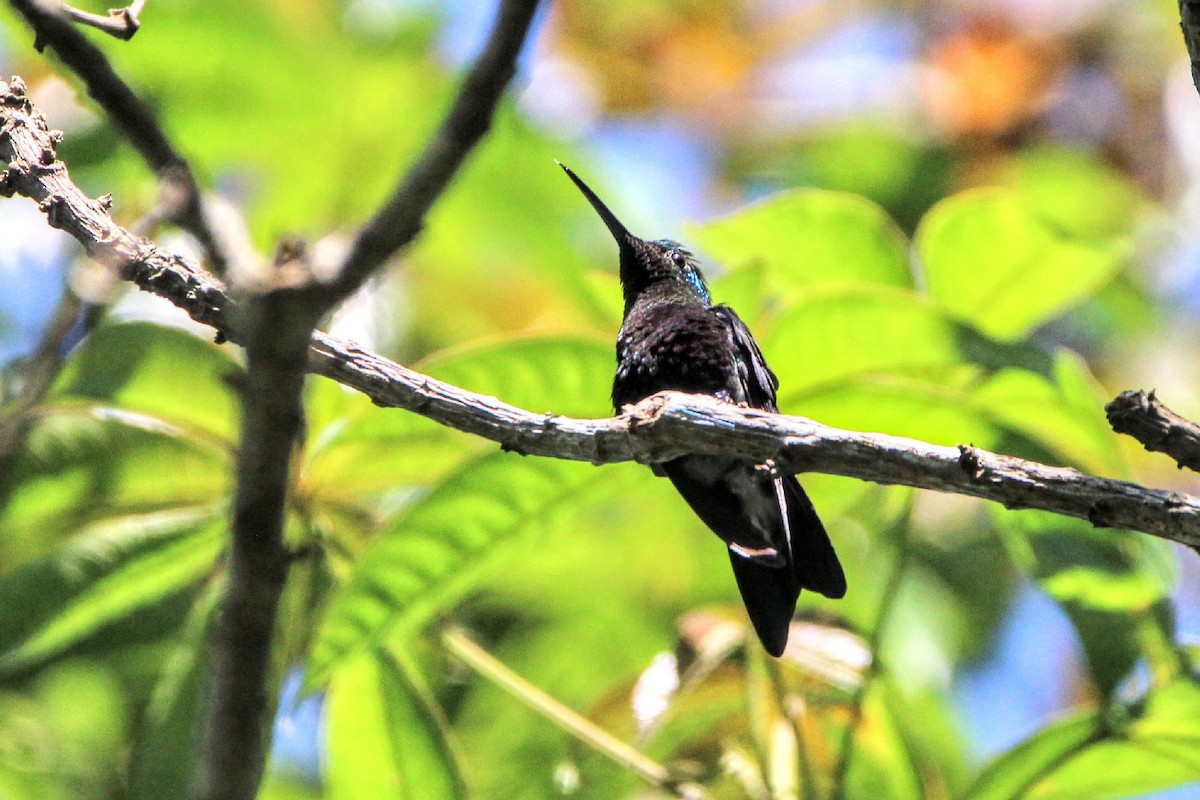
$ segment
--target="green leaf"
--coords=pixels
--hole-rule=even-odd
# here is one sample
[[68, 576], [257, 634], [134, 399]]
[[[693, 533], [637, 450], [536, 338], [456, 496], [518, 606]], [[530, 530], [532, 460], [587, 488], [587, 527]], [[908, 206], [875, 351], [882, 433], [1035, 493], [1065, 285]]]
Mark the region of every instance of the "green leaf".
[[11, 610], [0, 619], [0, 675], [28, 668], [58, 654], [109, 626], [188, 588], [210, 572], [223, 544], [224, 522], [208, 522], [209, 516], [163, 514], [156, 518], [131, 519], [100, 526], [48, 558], [13, 571], [0, 580], [0, 606]]
[[954, 750], [938, 751], [923, 746], [932, 735], [913, 718], [918, 715], [901, 693], [886, 677], [877, 677], [871, 691], [864, 697], [862, 712], [870, 725], [860, 725], [856, 731], [855, 756], [847, 775], [847, 796], [903, 799], [934, 796], [947, 779], [942, 770], [950, 771], [950, 764], [938, 763], [939, 757], [948, 763], [957, 755]]
[[[1091, 473], [1124, 477], [1127, 468], [1103, 412], [1104, 403], [1112, 396], [1103, 391], [1079, 356], [1069, 351], [1061, 350], [1055, 355], [1049, 375], [1045, 377], [1014, 369], [1003, 370], [993, 375], [973, 393], [975, 402], [998, 422], [1038, 442], [1061, 462]], [[1028, 457], [1041, 458], [1041, 453], [1030, 453]]]
[[1076, 631], [1083, 649], [1089, 674], [1101, 696], [1110, 699], [1140, 660], [1148, 665], [1152, 674], [1178, 674], [1179, 658], [1172, 645], [1158, 647], [1158, 643], [1170, 643], [1174, 613], [1169, 600], [1163, 600], [1148, 610], [1138, 611], [1099, 609], [1082, 602], [1063, 601], [1062, 606]]
[[45, 552], [46, 547], [94, 522], [173, 510], [208, 509], [228, 490], [229, 454], [195, 441], [159, 421], [109, 408], [48, 414], [36, 422], [11, 468], [0, 476], [0, 528], [7, 534], [0, 544], [4, 549], [4, 567], [11, 567]]
[[752, 330], [759, 330], [758, 320], [769, 305], [766, 290], [766, 265], [757, 261], [739, 268], [722, 273], [709, 280], [715, 302], [727, 305], [733, 308]]
[[765, 263], [772, 289], [784, 295], [797, 287], [828, 283], [858, 282], [906, 287], [912, 285], [907, 239], [882, 208], [861, 196], [811, 189], [781, 192], [722, 219], [688, 228], [690, 235], [701, 250], [729, 268], [736, 269], [755, 262]]
[[989, 189], [964, 192], [941, 202], [927, 213], [917, 232], [914, 243], [921, 262], [929, 294], [958, 317], [971, 322], [984, 333], [1000, 339], [1016, 339], [1062, 313], [1106, 284], [1122, 265], [1129, 249], [1127, 240], [1117, 237], [1075, 237], [1060, 229], [1011, 191]]
[[1001, 428], [978, 409], [971, 407], [970, 393], [965, 389], [907, 377], [887, 375], [852, 376], [829, 385], [795, 393], [780, 393], [780, 407], [785, 412], [805, 415], [829, 425], [851, 430], [886, 431], [891, 435], [909, 437], [947, 446], [968, 442], [990, 449], [994, 448], [1002, 435]]
[[155, 800], [166, 797], [182, 797], [187, 796], [199, 746], [200, 723], [213, 636], [220, 601], [225, 589], [225, 581], [214, 581], [199, 595], [172, 651], [165, 659], [147, 705], [131, 755], [129, 773], [129, 797], [133, 800]]
[[1015, 800], [1028, 797], [1028, 791], [1063, 762], [1084, 749], [1098, 738], [1098, 719], [1096, 714], [1088, 713], [1053, 723], [1000, 756], [983, 770], [962, 800]]
[[574, 513], [600, 479], [594, 466], [576, 463], [495, 453], [485, 456], [445, 481], [382, 532], [357, 565], [346, 585], [332, 598], [312, 649], [307, 672], [307, 686], [319, 685], [343, 660], [377, 642], [398, 624], [409, 627], [422, 623], [445, 608], [471, 587], [477, 571], [500, 546], [519, 537], [526, 539], [532, 530], [549, 528], [565, 514]]
[[1090, 149], [1045, 144], [1017, 153], [999, 174], [1005, 183], [1018, 191], [1040, 214], [1062, 229], [1078, 236], [1102, 236], [1128, 233], [1136, 220], [1138, 209], [1146, 201], [1137, 185], [1126, 175], [1108, 165], [1098, 153]]
[[495, 396], [507, 403], [535, 412], [542, 411], [568, 416], [599, 417], [611, 415], [610, 392], [615, 363], [614, 346], [610, 340], [581, 336], [536, 336], [523, 335], [498, 338], [482, 343], [449, 349], [420, 362], [418, 368], [434, 377], [471, 391]]
[[1017, 564], [1035, 579], [1066, 611], [1082, 642], [1090, 674], [1102, 694], [1110, 694], [1139, 659], [1148, 656], [1153, 663], [1158, 654], [1143, 652], [1144, 636], [1143, 626], [1154, 624], [1175, 581], [1175, 556], [1168, 543], [1139, 533], [1093, 528], [1088, 522], [1037, 511], [1006, 512], [997, 506], [988, 506], [1004, 542]]
[[[887, 364], [890, 347], [882, 346], [857, 356], [846, 353], [846, 363], [863, 365], [874, 358], [881, 371], [839, 375], [821, 384], [804, 387], [803, 359], [787, 352], [782, 360], [780, 406], [785, 412], [803, 414], [830, 425], [855, 430], [877, 430], [945, 445], [966, 443], [1019, 456], [1075, 466], [1091, 473], [1124, 475], [1125, 465], [1101, 411], [1104, 397], [1078, 357], [1064, 350], [1047, 362], [1046, 375], [1019, 368], [1004, 368], [988, 373], [975, 366], [949, 363], [939, 365], [932, 349], [926, 367], [911, 366], [906, 372], [901, 363]], [[1012, 345], [1013, 361], [1038, 357], [1033, 349]], [[801, 388], [794, 392], [782, 376], [793, 368]], [[1003, 346], [982, 357], [997, 364], [1005, 357]], [[771, 337], [772, 345], [783, 350], [785, 339]], [[896, 362], [904, 360], [904, 350], [898, 348]]]
[[382, 797], [412, 800], [466, 797], [467, 791], [457, 759], [449, 740], [450, 730], [437, 705], [424, 689], [412, 682], [390, 654], [363, 654], [339, 666], [331, 678], [325, 704], [325, 784], [330, 800], [371, 800]]
[[1026, 510], [1014, 513], [996, 512], [1006, 541], [1019, 564], [1033, 575], [1053, 597], [1063, 602], [1077, 602], [1096, 610], [1133, 612], [1146, 610], [1165, 597], [1172, 587], [1175, 576], [1174, 557], [1168, 543], [1142, 534], [1095, 528], [1088, 522], [1040, 511]]
[[241, 368], [233, 359], [230, 348], [223, 348], [180, 329], [136, 322], [102, 326], [91, 334], [83, 345], [70, 357], [47, 399], [50, 404], [72, 405], [79, 402], [129, 411], [169, 423], [177, 429], [228, 443], [236, 441], [238, 433], [236, 398], [225, 381]]
[[303, 500], [316, 504], [371, 503], [377, 496], [408, 487], [429, 485], [477, 450], [482, 443], [418, 415], [401, 409], [380, 409], [362, 394], [350, 391], [335, 382], [318, 377], [310, 380], [306, 400], [311, 436], [305, 456], [301, 485]]
[[1117, 706], [1102, 713], [1082, 714], [1047, 727], [997, 759], [983, 771], [963, 800], [1103, 800], [1128, 797], [1200, 782], [1200, 691], [1194, 679], [1184, 678], [1152, 691], [1143, 702], [1128, 708]]
[[973, 364], [985, 367], [1021, 366], [1049, 372], [1050, 360], [1032, 347], [993, 342], [914, 291], [880, 286], [840, 286], [807, 290], [799, 295], [760, 341], [772, 368], [780, 378], [781, 392], [796, 393], [862, 374], [881, 373], [939, 379], [962, 374], [962, 365]]
[[[308, 394], [312, 438], [304, 474], [305, 496], [316, 501], [363, 501], [379, 493], [405, 487], [430, 485], [488, 443], [454, 431], [408, 411], [376, 408], [364, 397], [328, 381], [315, 381]], [[560, 336], [519, 336], [459, 347], [435, 355], [418, 365], [422, 371], [460, 387], [499, 398], [519, 407], [577, 416], [606, 416], [611, 413], [608, 397], [614, 365], [612, 346], [593, 338]]]

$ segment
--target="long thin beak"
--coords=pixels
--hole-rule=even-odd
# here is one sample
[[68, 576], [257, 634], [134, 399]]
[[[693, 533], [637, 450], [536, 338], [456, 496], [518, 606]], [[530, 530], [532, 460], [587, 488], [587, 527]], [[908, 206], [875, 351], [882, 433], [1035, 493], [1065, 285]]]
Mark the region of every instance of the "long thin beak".
[[620, 246], [625, 247], [632, 235], [618, 219], [588, 186], [567, 166], [556, 160], [556, 162], [566, 173], [588, 200], [604, 222]]

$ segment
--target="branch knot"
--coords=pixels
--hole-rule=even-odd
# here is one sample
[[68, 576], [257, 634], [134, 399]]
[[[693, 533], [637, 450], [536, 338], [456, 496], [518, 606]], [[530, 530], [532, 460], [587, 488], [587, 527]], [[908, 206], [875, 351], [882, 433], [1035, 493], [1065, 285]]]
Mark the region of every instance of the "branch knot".
[[960, 467], [969, 477], [971, 481], [977, 483], [981, 482], [987, 471], [986, 467], [982, 464], [978, 449], [973, 445], [958, 444], [959, 455], [958, 462]]

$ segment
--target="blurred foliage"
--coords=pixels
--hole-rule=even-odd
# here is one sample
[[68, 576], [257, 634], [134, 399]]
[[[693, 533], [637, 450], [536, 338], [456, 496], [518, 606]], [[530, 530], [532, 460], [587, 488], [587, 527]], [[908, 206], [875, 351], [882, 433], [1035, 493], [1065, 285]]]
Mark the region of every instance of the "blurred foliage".
[[[714, 798], [1115, 798], [1199, 781], [1200, 693], [1173, 631], [1174, 552], [1160, 541], [1045, 515], [930, 497], [823, 475], [804, 478], [844, 560], [851, 590], [841, 603], [805, 594], [787, 654], [771, 662], [751, 639], [722, 548], [670, 490], [638, 465], [595, 466], [522, 457], [312, 378], [306, 396], [308, 437], [295, 469], [286, 536], [296, 555], [283, 599], [276, 656], [278, 678], [297, 670], [322, 703], [319, 783], [279, 766], [268, 775], [261, 798], [658, 797], [667, 794], [525, 707], [535, 687]], [[767, 72], [872, 4], [776, 4], [562, 0], [540, 31], [556, 57], [574, 58], [596, 80], [599, 114], [676, 114], [706, 133], [718, 191], [738, 197], [735, 211], [689, 228], [689, 240], [714, 262], [713, 293], [747, 320], [781, 381], [781, 407], [833, 425], [992, 449], [1116, 477], [1132, 474], [1101, 413], [1109, 394], [1088, 365], [1113, 359], [1103, 343], [1138, 332], [1155, 308], [1130, 275], [1138, 224], [1157, 186], [1119, 136], [1099, 147], [1049, 135], [1054, 85], [1121, 48], [1128, 17], [1055, 35], [928, 2], [899, 5], [947, 15], [922, 44], [924, 127], [918, 133], [872, 118], [834, 119], [810, 127], [773, 123], [756, 103]], [[237, 351], [129, 311], [113, 315], [73, 351], [0, 478], [0, 790], [3, 798], [153, 798], [185, 795], [223, 580], [233, 454], [237, 446]], [[436, 123], [456, 80], [444, 61], [446, 20], [428, 3], [415, 10], [367, 2], [248, 3], [185, 0], [150, 4], [133, 42], [100, 44], [156, 109], [195, 167], [244, 213], [264, 250], [282, 233], [339, 240], [378, 203]], [[575, 149], [509, 102], [410, 250], [352, 313], [375, 321], [379, 348], [436, 377], [540, 413], [606, 416], [620, 300], [611, 242], [551, 159], [558, 157], [593, 175]], [[1087, 658], [1079, 709], [978, 769], [951, 704], [948, 676], [988, 652], [1012, 596], [1026, 578], [1066, 610]], [[153, 179], [106, 125], [73, 105], [52, 65], [27, 51], [28, 32], [5, 10], [7, 42], [51, 124], [67, 129], [61, 155], [89, 191], [114, 193], [120, 220], [131, 225], [155, 202]], [[445, 651], [440, 633], [451, 620], [505, 664], [507, 679], [475, 677]], [[1153, 31], [1171, 21], [1162, 10], [1123, 10]], [[20, 386], [22, 364], [12, 364], [0, 384]]]

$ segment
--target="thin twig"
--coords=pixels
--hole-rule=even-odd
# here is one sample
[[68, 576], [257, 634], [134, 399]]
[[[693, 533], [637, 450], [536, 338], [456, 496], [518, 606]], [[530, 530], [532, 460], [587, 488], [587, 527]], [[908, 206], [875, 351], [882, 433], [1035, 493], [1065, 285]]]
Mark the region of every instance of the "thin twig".
[[1173, 458], [1180, 467], [1200, 472], [1200, 425], [1177, 414], [1161, 403], [1155, 396], [1155, 392], [1126, 391], [1105, 406], [1108, 420], [1114, 431], [1131, 436], [1141, 442], [1147, 451], [1163, 453]]
[[125, 41], [131, 40], [140, 28], [140, 14], [147, 0], [135, 0], [128, 7], [116, 9], [109, 9], [107, 15], [98, 15], [78, 9], [64, 3], [61, 8], [72, 21], [92, 27], [118, 39]]
[[649, 783], [678, 797], [691, 799], [705, 796], [702, 788], [694, 784], [681, 782], [669, 770], [640, 751], [601, 728], [521, 677], [473, 641], [462, 630], [452, 628], [442, 631], [442, 641], [448, 651], [465, 665], [566, 732]]
[[469, 71], [451, 108], [421, 155], [404, 176], [386, 203], [359, 231], [338, 271], [338, 277], [330, 289], [338, 299], [348, 297], [380, 265], [415, 238], [423, 226], [425, 214], [447, 186], [466, 157], [490, 127], [494, 111], [516, 68], [516, 61], [538, 5], [538, 0], [501, 0], [499, 11], [487, 43]]
[[187, 200], [180, 205], [181, 213], [174, 221], [194, 236], [200, 244], [213, 271], [223, 275], [231, 265], [222, 238], [210, 226], [195, 178], [185, 159], [172, 145], [153, 111], [115, 72], [104, 53], [76, 28], [64, 6], [51, 0], [9, 0], [10, 5], [22, 15], [35, 33], [35, 48], [41, 51], [47, 46], [51, 47], [67, 67], [83, 81], [88, 93], [105, 112], [111, 124], [130, 143], [161, 181], [171, 180], [186, 193]]
[[844, 800], [849, 769], [852, 762], [857, 733], [864, 717], [864, 706], [867, 695], [882, 667], [880, 652], [885, 631], [892, 612], [895, 607], [910, 555], [909, 534], [914, 497], [910, 494], [904, 509], [889, 532], [888, 540], [896, 547], [895, 560], [882, 593], [867, 643], [870, 661], [851, 700], [851, 717], [844, 729], [836, 763], [833, 772], [832, 787], [829, 800]]
[[22, 387], [14, 399], [9, 403], [0, 419], [0, 474], [4, 473], [4, 467], [22, 443], [31, 421], [30, 413], [47, 394], [64, 360], [64, 343], [77, 322], [84, 303], [66, 286], [50, 321], [42, 332], [42, 336], [24, 371]]
[[[1193, 546], [1200, 544], [1200, 498], [1083, 474], [1078, 471], [995, 454], [970, 446], [944, 447], [904, 438], [835, 429], [810, 420], [737, 407], [711, 398], [672, 393], [650, 397], [619, 417], [594, 421], [536, 414], [425, 376], [347, 341], [316, 332], [309, 351], [309, 370], [361, 391], [380, 406], [404, 408], [450, 427], [497, 441], [504, 448], [527, 454], [600, 463], [628, 461], [660, 462], [688, 453], [722, 453], [775, 463], [780, 470], [825, 472], [885, 484], [897, 484], [984, 498], [1015, 509], [1034, 508], [1087, 520], [1095, 525], [1139, 531]], [[20, 193], [38, 200], [51, 225], [64, 229], [83, 244], [92, 258], [119, 267], [124, 278], [184, 309], [194, 319], [237, 341], [229, 316], [234, 307], [222, 284], [189, 259], [165, 252], [113, 223], [104, 204], [89, 198], [71, 182], [65, 166], [54, 158], [55, 137], [24, 96], [23, 85], [0, 83], [0, 156], [10, 161], [9, 171], [0, 177], [0, 194]]]

